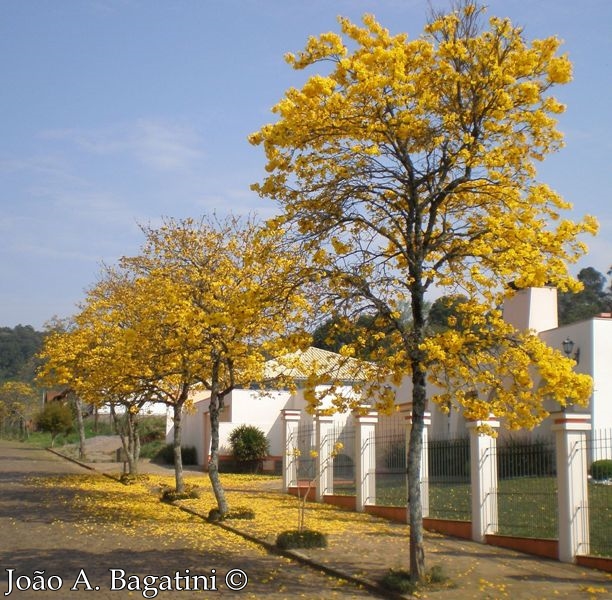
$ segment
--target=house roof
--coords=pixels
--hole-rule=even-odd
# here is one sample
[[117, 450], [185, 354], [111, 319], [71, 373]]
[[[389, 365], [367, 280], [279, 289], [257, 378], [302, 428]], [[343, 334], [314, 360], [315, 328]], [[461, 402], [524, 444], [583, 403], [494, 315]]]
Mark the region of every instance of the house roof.
[[331, 381], [348, 381], [363, 380], [365, 364], [356, 359], [343, 356], [339, 354], [311, 346], [307, 350], [295, 352], [278, 359], [269, 360], [266, 366], [266, 379], [273, 379], [281, 377], [286, 377], [295, 380], [304, 380], [313, 375]]

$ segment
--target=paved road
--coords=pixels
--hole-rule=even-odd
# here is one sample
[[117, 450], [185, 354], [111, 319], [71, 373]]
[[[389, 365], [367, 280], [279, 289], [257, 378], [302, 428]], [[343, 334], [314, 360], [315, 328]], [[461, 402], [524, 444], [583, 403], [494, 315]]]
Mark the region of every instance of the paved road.
[[[34, 449], [19, 443], [0, 440], [0, 594], [18, 600], [63, 599], [86, 593], [87, 583], [91, 588], [90, 598], [97, 600], [149, 597], [184, 600], [208, 598], [266, 598], [272, 600], [288, 598], [326, 599], [371, 598], [371, 594], [348, 584], [341, 583], [309, 568], [246, 546], [229, 553], [222, 550], [226, 545], [221, 543], [203, 551], [175, 544], [169, 546], [164, 536], [128, 537], [120, 535], [115, 528], [98, 525], [91, 534], [76, 531], [74, 525], [86, 517], [71, 503], [71, 495], [82, 493], [59, 485], [51, 488], [38, 485], [32, 477], [39, 476], [46, 477], [90, 472], [45, 450]], [[125, 571], [125, 578], [116, 577], [115, 588], [138, 580], [131, 576], [138, 576], [141, 588], [145, 587], [144, 576], [148, 574], [163, 576], [176, 588], [184, 588], [179, 592], [156, 591], [112, 591], [112, 569]], [[241, 591], [230, 591], [224, 577], [233, 569], [240, 569], [248, 575], [248, 585]], [[184, 577], [186, 570], [208, 577], [209, 591], [186, 591], [188, 584]], [[32, 589], [42, 581], [46, 587], [61, 588], [56, 591]], [[219, 540], [232, 534], [219, 530]], [[239, 584], [240, 574], [236, 571], [233, 583]], [[211, 578], [211, 569], [215, 569], [216, 580]], [[199, 579], [198, 587], [203, 587], [205, 579]], [[70, 589], [79, 581], [76, 592]], [[193, 526], [211, 527], [204, 523]]]

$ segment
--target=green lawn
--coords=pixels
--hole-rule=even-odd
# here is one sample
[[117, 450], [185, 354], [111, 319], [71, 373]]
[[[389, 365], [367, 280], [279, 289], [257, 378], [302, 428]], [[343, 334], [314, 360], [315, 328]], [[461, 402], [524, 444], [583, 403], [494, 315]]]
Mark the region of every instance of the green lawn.
[[590, 536], [591, 547], [590, 554], [612, 557], [612, 485], [606, 485], [590, 483], [588, 488], [589, 502]]
[[505, 535], [550, 539], [556, 539], [558, 535], [558, 519], [556, 477], [522, 477], [521, 478], [503, 479], [498, 482], [498, 534]]
[[[556, 478], [552, 477], [524, 477], [499, 480], [498, 497], [498, 533], [503, 535], [532, 538], [554, 539], [558, 538], [558, 520]], [[588, 483], [591, 555], [612, 556], [612, 485]], [[443, 483], [430, 481], [429, 490], [430, 517], [434, 518], [471, 521], [471, 492], [469, 483]], [[377, 504], [389, 506], [406, 506], [405, 474], [386, 474], [377, 478]], [[355, 491], [354, 483], [337, 486], [335, 493], [349, 495], [354, 495]]]
[[[145, 415], [140, 420], [141, 452], [141, 457], [153, 457], [156, 453], [165, 443], [165, 417], [156, 415]], [[93, 416], [84, 418], [85, 437], [90, 438], [101, 435], [116, 435], [116, 431], [109, 415], [100, 415], [98, 422], [96, 424]], [[21, 440], [35, 447], [46, 448], [51, 447], [51, 433], [35, 431], [30, 433], [27, 439]], [[70, 433], [57, 435], [54, 445], [56, 449], [66, 444], [74, 444], [79, 442], [79, 435], [74, 426]], [[3, 437], [7, 439], [21, 439], [19, 432], [5, 432]]]

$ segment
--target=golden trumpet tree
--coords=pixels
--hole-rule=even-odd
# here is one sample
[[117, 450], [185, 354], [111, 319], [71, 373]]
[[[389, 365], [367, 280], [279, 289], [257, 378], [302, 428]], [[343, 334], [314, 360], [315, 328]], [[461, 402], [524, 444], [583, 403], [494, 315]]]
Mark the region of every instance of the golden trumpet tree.
[[[293, 351], [307, 342], [299, 327], [304, 323], [310, 309], [300, 285], [304, 272], [302, 254], [296, 246], [286, 244], [282, 230], [266, 230], [254, 220], [231, 217], [225, 220], [168, 220], [158, 229], [146, 229], [146, 243], [140, 256], [122, 261], [122, 266], [144, 280], [157, 300], [150, 303], [151, 313], [142, 316], [153, 335], [143, 342], [151, 349], [146, 353], [156, 357], [145, 377], [153, 383], [175, 377], [184, 398], [194, 385], [210, 392], [209, 413], [211, 429], [211, 443], [208, 471], [221, 515], [229, 511], [219, 477], [219, 416], [226, 398], [236, 386], [249, 387], [264, 382], [264, 363], [272, 356]], [[175, 460], [180, 462], [181, 401], [173, 401], [175, 434]], [[157, 364], [168, 365], [161, 372], [153, 367]], [[154, 392], [163, 398], [161, 391], [155, 388]]]
[[[40, 382], [48, 386], [65, 388], [74, 399], [78, 417], [83, 402], [98, 407], [105, 405], [109, 406], [120, 435], [131, 474], [137, 474], [140, 449], [138, 430], [138, 414], [145, 402], [151, 398], [140, 374], [140, 364], [134, 364], [135, 353], [133, 343], [134, 338], [133, 329], [138, 320], [136, 309], [142, 301], [134, 295], [135, 290], [129, 277], [115, 269], [106, 268], [100, 275], [98, 283], [89, 290], [79, 313], [66, 322], [52, 323], [39, 356], [43, 362], [37, 376]], [[116, 411], [117, 405], [125, 408], [125, 433]], [[84, 458], [84, 434], [81, 434], [81, 458]]]
[[17, 426], [20, 435], [24, 438], [28, 437], [31, 426], [30, 422], [34, 416], [38, 406], [38, 396], [36, 391], [30, 384], [19, 381], [5, 381], [0, 386], [0, 436], [2, 433], [7, 423], [13, 426]]
[[[210, 392], [211, 443], [209, 473], [221, 514], [229, 512], [218, 475], [219, 415], [227, 396], [236, 386], [248, 387], [264, 381], [264, 362], [272, 356], [293, 351], [307, 342], [299, 327], [310, 310], [300, 284], [304, 274], [302, 255], [295, 246], [286, 244], [282, 231], [265, 230], [255, 220], [230, 217], [225, 220], [167, 220], [160, 228], [144, 228], [146, 239], [138, 256], [122, 258], [116, 268], [106, 269], [98, 283], [91, 289], [71, 331], [49, 336], [43, 355], [45, 362], [43, 377], [68, 386], [88, 402], [124, 404], [131, 423], [145, 401], [162, 402], [173, 409], [176, 492], [184, 492], [181, 450], [182, 416], [193, 392], [204, 389]], [[136, 470], [130, 459], [131, 473]]]
[[[336, 301], [348, 311], [370, 311], [378, 328], [370, 334], [384, 339], [371, 355], [385, 377], [412, 379], [412, 428], [409, 442], [410, 572], [419, 581], [424, 572], [420, 486], [423, 419], [427, 404], [426, 382], [428, 376], [446, 391], [434, 399], [444, 407], [462, 406], [468, 418], [482, 419], [494, 414], [512, 427], [532, 427], [545, 416], [542, 400], [550, 396], [562, 404], [588, 400], [591, 380], [572, 371], [573, 363], [543, 344], [532, 332], [517, 331], [503, 321], [499, 307], [519, 287], [555, 285], [564, 290], [578, 287], [566, 267], [586, 251], [579, 234], [596, 232], [597, 224], [591, 216], [577, 223], [560, 216], [571, 205], [537, 178], [536, 163], [563, 145], [555, 119], [565, 108], [549, 93], [553, 87], [571, 81], [571, 65], [556, 37], [527, 42], [522, 30], [506, 19], [485, 18], [484, 9], [471, 1], [463, 1], [447, 14], [433, 15], [421, 36], [393, 35], [368, 14], [360, 26], [340, 17], [341, 34], [329, 32], [309, 39], [304, 51], [285, 57], [295, 70], [321, 66], [322, 74], [312, 74], [300, 89], [291, 88], [273, 109], [278, 119], [251, 135], [251, 143], [263, 146], [267, 159], [265, 179], [252, 187], [262, 196], [274, 199], [283, 211], [276, 221], [310, 246], [313, 257], [327, 276]], [[433, 288], [467, 299], [461, 306], [461, 330], [451, 328], [438, 334], [426, 328], [426, 293]], [[361, 335], [341, 352], [356, 356], [356, 347], [372, 341]], [[392, 408], [393, 396], [385, 392], [375, 405], [383, 411]]]
[[177, 424], [174, 433], [175, 458], [174, 462], [176, 491], [181, 494], [185, 489], [181, 449], [181, 416], [191, 402], [190, 393], [198, 389], [200, 360], [199, 346], [190, 333], [190, 324], [185, 320], [173, 282], [157, 269], [142, 268], [143, 256], [121, 258], [118, 267], [107, 271], [106, 276], [90, 295], [90, 307], [95, 313], [94, 322], [99, 327], [96, 353], [100, 361], [96, 367], [97, 386], [106, 386], [106, 394], [114, 404], [126, 407], [128, 448], [128, 461], [132, 453], [135, 463], [139, 452], [138, 417], [141, 408], [147, 402], [162, 403], [172, 410]]

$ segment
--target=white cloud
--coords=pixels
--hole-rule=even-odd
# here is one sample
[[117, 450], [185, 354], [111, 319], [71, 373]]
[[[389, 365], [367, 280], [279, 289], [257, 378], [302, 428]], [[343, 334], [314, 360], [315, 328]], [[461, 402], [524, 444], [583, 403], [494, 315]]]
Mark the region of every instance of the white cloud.
[[109, 156], [116, 155], [127, 155], [150, 168], [161, 171], [173, 171], [193, 168], [196, 162], [203, 160], [202, 138], [192, 127], [173, 122], [143, 118], [132, 123], [89, 130], [69, 129], [48, 131], [43, 134], [44, 138], [66, 140], [75, 144], [88, 153]]

